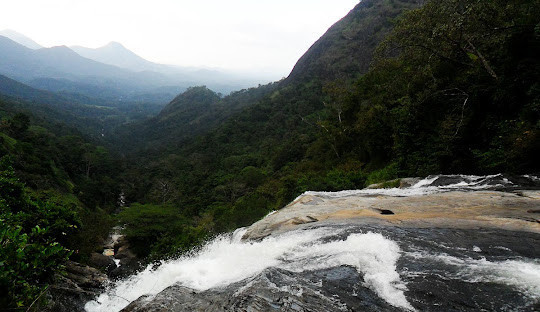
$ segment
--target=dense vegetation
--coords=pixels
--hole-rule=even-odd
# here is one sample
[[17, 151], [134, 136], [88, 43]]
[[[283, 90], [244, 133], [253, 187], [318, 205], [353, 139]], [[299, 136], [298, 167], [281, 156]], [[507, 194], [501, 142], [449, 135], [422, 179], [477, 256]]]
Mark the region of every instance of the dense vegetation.
[[[430, 1], [420, 7], [417, 1], [386, 1], [364, 0], [346, 17], [331, 28], [299, 61], [289, 78], [279, 82], [233, 93], [224, 97], [204, 87], [193, 87], [177, 97], [154, 118], [132, 123], [111, 131], [115, 137], [105, 136], [114, 154], [66, 126], [53, 130], [42, 107], [4, 98], [0, 134], [0, 156], [10, 156], [14, 172], [4, 157], [0, 171], [0, 202], [2, 225], [2, 246], [33, 246], [41, 250], [38, 257], [23, 253], [21, 263], [47, 263], [36, 276], [29, 276], [29, 269], [0, 258], [2, 289], [25, 289], [21, 296], [6, 292], [12, 305], [26, 305], [42, 288], [72, 250], [72, 259], [83, 260], [108, 230], [118, 196], [122, 191], [130, 204], [117, 215], [134, 250], [139, 256], [154, 259], [177, 255], [216, 234], [250, 224], [271, 211], [282, 207], [305, 190], [338, 190], [364, 187], [369, 184], [402, 176], [420, 176], [439, 173], [528, 173], [540, 171], [540, 51], [540, 4], [532, 1], [484, 1], [446, 0]], [[21, 114], [21, 108], [36, 111], [39, 118]], [[52, 216], [68, 227], [56, 231]], [[16, 196], [4, 190], [17, 189]]]
[[16, 105], [12, 103], [2, 102], [0, 129], [0, 245], [2, 249], [0, 256], [0, 307], [28, 307], [47, 287], [56, 273], [61, 272], [65, 260], [69, 257], [74, 260], [85, 261], [89, 254], [101, 246], [112, 224], [109, 214], [115, 209], [120, 190], [115, 177], [120, 166], [103, 147], [95, 146], [72, 129], [65, 127], [50, 131], [40, 121], [25, 114], [7, 109]]
[[26, 111], [39, 118], [58, 124], [62, 127], [66, 125], [76, 129], [95, 140], [101, 140], [102, 144], [108, 142], [102, 139], [111, 137], [118, 126], [127, 122], [141, 121], [158, 113], [164, 105], [162, 104], [174, 97], [167, 90], [161, 93], [141, 95], [135, 100], [128, 97], [113, 99], [102, 94], [98, 88], [93, 97], [88, 96], [77, 93], [65, 91], [55, 93], [34, 88], [4, 76], [0, 74], [0, 97], [3, 109]]
[[47, 287], [48, 283], [52, 282], [55, 273], [61, 271], [65, 260], [71, 255], [71, 251], [65, 247], [66, 242], [78, 229], [80, 222], [75, 211], [69, 207], [33, 198], [28, 193], [23, 184], [16, 178], [7, 158], [3, 156], [0, 160], [0, 245], [2, 249], [0, 256], [0, 307], [28, 307]]
[[204, 86], [192, 87], [176, 97], [166, 106], [162, 110], [158, 115], [143, 122], [135, 122], [126, 126], [119, 128], [112, 140], [114, 144], [122, 153], [131, 155], [135, 152], [142, 153], [157, 153], [157, 157], [167, 151], [175, 151], [195, 136], [206, 133], [258, 99], [268, 94], [277, 87], [278, 83], [271, 83], [266, 85], [233, 92], [228, 96], [224, 97]]
[[350, 94], [352, 99], [341, 106], [343, 121], [340, 125], [334, 117], [333, 128], [339, 130], [335, 136], [343, 153], [362, 156], [361, 161], [383, 163], [396, 162], [400, 173], [406, 175], [425, 175], [431, 173], [469, 172], [473, 173], [518, 172], [536, 171], [540, 169], [537, 157], [540, 153], [540, 84], [540, 56], [539, 28], [540, 4], [527, 1], [450, 1], [430, 2], [420, 9], [407, 13], [399, 22], [392, 33], [379, 48], [378, 58], [369, 73], [356, 82]]

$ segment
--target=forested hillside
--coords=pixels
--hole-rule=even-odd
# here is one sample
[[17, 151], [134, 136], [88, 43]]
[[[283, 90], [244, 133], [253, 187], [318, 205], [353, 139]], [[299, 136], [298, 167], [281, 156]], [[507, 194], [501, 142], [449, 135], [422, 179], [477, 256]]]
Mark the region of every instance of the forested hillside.
[[372, 59], [374, 50], [392, 28], [397, 17], [405, 10], [417, 8], [426, 1], [422, 0], [408, 0], [374, 1], [361, 1], [350, 13], [335, 24], [318, 40], [313, 45], [298, 61], [286, 81], [302, 83], [315, 78], [320, 81], [327, 82], [356, 78], [362, 75], [369, 69]]
[[192, 87], [172, 100], [157, 116], [141, 122], [134, 122], [123, 127], [119, 127], [113, 139], [115, 147], [121, 147], [118, 151], [131, 156], [152, 153], [159, 156], [168, 151], [177, 151], [185, 142], [214, 128], [224, 122], [231, 116], [239, 112], [245, 107], [253, 104], [276, 88], [279, 83], [271, 83], [267, 85], [236, 91], [225, 97], [211, 90], [204, 86]]
[[116, 209], [120, 191], [117, 177], [122, 165], [103, 147], [95, 145], [73, 128], [52, 122], [46, 115], [38, 118], [20, 111], [19, 103], [3, 98], [0, 102], [0, 209], [0, 240], [3, 251], [0, 255], [0, 307], [29, 305], [53, 280], [54, 274], [60, 272], [67, 258], [84, 262], [94, 250], [100, 247], [113, 223], [110, 213]]
[[[155, 131], [156, 143], [147, 146], [163, 146], [157, 151], [141, 153], [136, 160], [129, 161], [131, 167], [126, 172], [126, 194], [129, 201], [149, 204], [145, 206], [136, 205], [122, 213], [122, 221], [132, 225], [127, 230], [132, 241], [146, 247], [157, 241], [154, 249], [143, 248], [146, 253], [153, 251], [158, 256], [164, 253], [174, 253], [190, 246], [210, 233], [226, 231], [251, 223], [270, 211], [284, 206], [302, 191], [309, 189], [324, 189], [333, 190], [360, 187], [364, 185], [367, 171], [363, 170], [364, 164], [354, 159], [339, 166], [335, 151], [325, 140], [326, 134], [323, 123], [331, 113], [327, 107], [335, 100], [333, 96], [346, 97], [347, 86], [368, 69], [376, 45], [390, 30], [394, 20], [404, 10], [418, 6], [417, 1], [364, 1], [358, 5], [341, 21], [335, 24], [302, 58], [289, 77], [275, 86], [232, 94], [215, 103], [227, 109], [230, 103], [245, 103], [242, 111], [233, 115], [207, 134], [188, 141], [182, 141], [182, 136], [189, 132], [199, 134], [201, 125], [193, 118], [186, 123], [169, 123], [167, 128], [162, 128], [166, 121], [157, 118], [148, 131]], [[181, 105], [180, 99], [191, 98], [193, 94], [208, 95], [209, 90], [198, 88], [180, 96], [165, 109], [160, 116], [174, 116], [175, 112], [197, 107], [204, 113], [196, 116], [214, 116], [202, 105]], [[160, 225], [161, 213], [180, 215], [181, 222], [177, 227]], [[156, 219], [156, 228], [138, 226], [140, 218]], [[329, 62], [336, 64], [322, 72], [318, 66]], [[245, 100], [240, 97], [249, 94], [258, 95]], [[184, 117], [191, 115], [183, 113], [176, 116]], [[360, 58], [350, 58], [351, 53]], [[307, 62], [314, 65], [302, 67]], [[169, 208], [162, 210], [156, 205]], [[191, 235], [196, 239], [186, 239]], [[351, 61], [343, 60], [340, 55]], [[367, 41], [373, 42], [364, 46]]]
[[[126, 173], [128, 200], [147, 205], [135, 205], [121, 213], [131, 239], [142, 246], [154, 245], [151, 250], [157, 255], [178, 252], [209, 233], [225, 231], [249, 224], [272, 210], [281, 208], [305, 190], [335, 190], [359, 188], [371, 183], [403, 176], [413, 176], [440, 173], [538, 172], [539, 138], [538, 109], [538, 4], [515, 1], [475, 2], [450, 0], [430, 2], [423, 7], [414, 9], [416, 2], [388, 1], [363, 1], [314, 45], [299, 62], [290, 76], [269, 94], [260, 98], [207, 134], [156, 157], [141, 155], [137, 167], [131, 167]], [[180, 216], [177, 226], [166, 227], [161, 214]], [[139, 226], [139, 218], [156, 219], [156, 228]], [[170, 130], [163, 133], [163, 146], [174, 146], [174, 140], [166, 135]], [[374, 43], [359, 47], [357, 40]], [[405, 9], [406, 14], [396, 18]], [[371, 62], [377, 44], [375, 59]]]
[[[518, 173], [538, 171], [540, 150], [539, 113], [540, 50], [539, 3], [524, 1], [452, 1], [431, 1], [421, 9], [409, 12], [400, 19], [390, 36], [379, 46], [377, 58], [368, 74], [357, 81], [348, 93], [349, 99], [333, 110], [334, 118], [328, 120], [328, 127], [335, 130], [332, 139], [341, 155], [350, 155], [367, 163], [393, 164], [401, 175], [420, 175], [456, 172], [483, 173], [509, 172]], [[342, 118], [336, 118], [339, 111]]]
[[[42, 118], [61, 127], [61, 124], [71, 126], [88, 136], [106, 143], [120, 125], [130, 122], [145, 120], [149, 117], [157, 114], [164, 105], [156, 102], [162, 95], [156, 94], [140, 95], [138, 100], [131, 100], [127, 98], [121, 102], [107, 100], [101, 97], [96, 90], [97, 97], [89, 97], [77, 93], [63, 92], [57, 93], [34, 88], [4, 76], [0, 74], [0, 99], [4, 100], [2, 106], [3, 108], [28, 112], [38, 118]], [[166, 96], [160, 100], [166, 104]]]

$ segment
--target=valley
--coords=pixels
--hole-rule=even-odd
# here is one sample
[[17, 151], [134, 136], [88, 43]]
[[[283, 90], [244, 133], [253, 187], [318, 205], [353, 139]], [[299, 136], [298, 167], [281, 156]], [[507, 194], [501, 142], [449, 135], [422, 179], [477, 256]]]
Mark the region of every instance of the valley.
[[[0, 308], [34, 311], [158, 311], [164, 305], [171, 311], [200, 310], [312, 311], [389, 310], [536, 310], [540, 301], [537, 244], [539, 232], [540, 114], [540, 5], [532, 1], [472, 1], [363, 0], [326, 31], [298, 60], [288, 76], [271, 83], [261, 75], [243, 75], [220, 69], [166, 65], [148, 61], [116, 41], [94, 49], [81, 46], [43, 47], [31, 39], [13, 31], [0, 31], [0, 244]], [[122, 245], [107, 248], [124, 256], [97, 261], [107, 238], [121, 227]], [[124, 264], [115, 272], [114, 261]]]

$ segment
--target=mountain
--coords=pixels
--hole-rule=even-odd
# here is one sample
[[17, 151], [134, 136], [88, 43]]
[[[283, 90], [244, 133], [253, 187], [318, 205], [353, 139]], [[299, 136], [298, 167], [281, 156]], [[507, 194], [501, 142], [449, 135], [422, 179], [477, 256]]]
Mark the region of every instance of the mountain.
[[171, 97], [162, 98], [172, 90], [161, 90], [156, 94], [141, 94], [134, 98], [125, 98], [121, 101], [108, 101], [101, 98], [96, 98], [85, 96], [79, 93], [63, 92], [52, 92], [35, 88], [4, 76], [0, 74], [0, 99], [3, 99], [2, 105], [4, 109], [10, 106], [12, 110], [29, 112], [38, 118], [42, 118], [55, 123], [62, 123], [77, 129], [85, 135], [102, 140], [115, 133], [115, 129], [120, 125], [128, 121], [143, 120], [156, 115], [163, 105], [154, 102], [158, 99], [165, 104]]
[[363, 1], [352, 9], [346, 16], [329, 28], [327, 32], [311, 46], [307, 52], [298, 60], [285, 83], [297, 81], [304, 81], [314, 78], [330, 81], [338, 79], [349, 79], [364, 73], [369, 69], [374, 51], [378, 44], [391, 29], [394, 25], [391, 21], [404, 11], [416, 8], [422, 4], [424, 0], [393, 0], [389, 2], [383, 1], [369, 1]]
[[83, 57], [99, 62], [138, 72], [142, 71], [159, 73], [184, 86], [206, 85], [219, 92], [227, 93], [245, 88], [252, 87], [255, 85], [268, 82], [266, 78], [255, 75], [250, 76], [237, 74], [221, 69], [213, 69], [194, 67], [187, 67], [155, 63], [147, 60], [141, 57], [118, 42], [112, 42], [102, 47], [94, 49], [80, 46], [69, 47]]
[[110, 42], [110, 43], [102, 47], [94, 49], [78, 46], [70, 46], [71, 49], [83, 57], [103, 63], [135, 71], [156, 71], [160, 66], [160, 64], [156, 64], [146, 60], [126, 48], [121, 44], [117, 42]]
[[36, 42], [30, 38], [23, 35], [13, 30], [9, 29], [5, 29], [5, 30], [0, 31], [0, 36], [4, 36], [14, 41], [31, 49], [39, 49], [44, 48]]
[[[12, 111], [18, 111], [29, 112], [37, 117], [53, 123], [62, 123], [78, 129], [82, 132], [90, 136], [97, 137], [102, 134], [104, 128], [108, 128], [124, 118], [123, 114], [116, 108], [96, 105], [83, 104], [89, 101], [75, 101], [52, 92], [36, 89], [2, 75], [0, 75], [0, 98], [2, 101], [1, 106], [5, 109]], [[108, 125], [103, 124], [103, 120], [108, 120]]]
[[[174, 97], [175, 93], [171, 94], [171, 90], [185, 90], [190, 84], [186, 83], [156, 72], [146, 71], [136, 73], [132, 71], [85, 58], [65, 46], [60, 46], [35, 50], [30, 49], [13, 41], [6, 37], [0, 35], [0, 74], [4, 75], [33, 87], [57, 93], [71, 94], [67, 97], [83, 97], [96, 99], [104, 105], [123, 105], [130, 102], [146, 102], [160, 105], [165, 103]], [[91, 104], [98, 104], [95, 100]]]
[[[102, 47], [94, 49], [77, 46], [70, 47], [62, 46], [46, 48], [31, 43], [31, 39], [15, 32], [6, 30], [4, 36], [0, 35], [0, 73], [38, 88], [43, 88], [55, 92], [62, 91], [82, 93], [87, 96], [106, 95], [109, 99], [130, 96], [139, 93], [155, 93], [157, 89], [165, 87], [179, 87], [184, 90], [190, 86], [207, 85], [218, 92], [226, 93], [268, 82], [263, 76], [238, 74], [223, 70], [192, 67], [185, 67], [154, 63], [144, 59], [117, 42], [112, 42]], [[103, 91], [94, 94], [89, 90], [97, 88]]]
[[[146, 122], [144, 126], [131, 125], [130, 132], [137, 133], [136, 138], [149, 138], [153, 146], [170, 147], [176, 146], [194, 134], [202, 134], [218, 125], [235, 128], [228, 123], [220, 124], [236, 113], [240, 113], [235, 120], [249, 120], [258, 116], [258, 123], [252, 122], [241, 136], [251, 136], [253, 141], [259, 142], [278, 133], [280, 138], [276, 137], [276, 142], [283, 140], [293, 140], [293, 132], [310, 126], [301, 119], [324, 109], [323, 98], [323, 88], [326, 83], [338, 79], [351, 79], [367, 72], [376, 46], [391, 29], [393, 20], [402, 12], [419, 6], [418, 0], [393, 0], [390, 5], [383, 1], [365, 0], [356, 6], [342, 19], [334, 24], [299, 60], [290, 75], [284, 80], [259, 89], [251, 89], [247, 92], [236, 92], [218, 101], [212, 108], [223, 107], [224, 109], [208, 109], [189, 100], [190, 105], [177, 105], [190, 96], [182, 94], [166, 106], [158, 116]], [[213, 120], [213, 126], [203, 122], [194, 122], [206, 119]], [[291, 133], [281, 133], [281, 129], [286, 128], [291, 129]], [[139, 140], [138, 144], [144, 144], [145, 140]], [[202, 89], [192, 89], [191, 93], [197, 91]]]
[[[156, 205], [179, 208], [174, 212], [194, 222], [192, 231], [184, 236], [197, 237], [201, 228], [216, 232], [229, 231], [257, 220], [269, 212], [283, 207], [307, 190], [333, 191], [361, 188], [369, 184], [406, 176], [424, 176], [440, 173], [492, 174], [499, 172], [522, 174], [539, 171], [540, 137], [538, 105], [540, 96], [537, 86], [540, 70], [539, 48], [537, 31], [539, 3], [514, 0], [510, 6], [505, 2], [431, 1], [424, 5], [414, 0], [364, 0], [333, 26], [299, 60], [290, 76], [273, 88], [250, 99], [236, 112], [207, 129], [196, 122], [214, 107], [234, 103], [238, 94], [232, 94], [210, 104], [185, 102], [197, 98], [188, 94], [179, 97], [143, 127], [153, 132], [151, 141], [128, 139], [141, 147], [126, 172], [126, 194], [128, 201], [152, 204], [140, 211], [154, 211], [159, 220]], [[186, 241], [175, 240], [177, 234], [164, 230], [163, 241], [150, 247], [152, 254], [173, 253], [186, 246]], [[467, 7], [467, 16], [463, 18], [462, 7]], [[203, 95], [210, 93], [201, 89], [196, 91]], [[438, 33], [432, 29], [449, 29]]]
[[65, 46], [60, 46], [35, 50], [30, 49], [13, 41], [6, 37], [0, 35], [0, 73], [24, 82], [39, 78], [67, 79], [72, 81], [81, 82], [88, 84], [105, 86], [120, 90], [132, 89], [137, 90], [146, 90], [155, 87], [172, 84], [171, 80], [164, 76], [157, 73], [136, 73], [114, 66], [101, 63], [82, 57], [72, 50]]
[[113, 145], [123, 153], [132, 155], [143, 150], [147, 153], [152, 151], [160, 153], [164, 150], [175, 150], [198, 135], [204, 134], [218, 126], [235, 114], [239, 113], [245, 107], [251, 105], [263, 96], [269, 94], [278, 87], [279, 83], [272, 83], [263, 86], [235, 91], [227, 96], [223, 97], [204, 86], [190, 88], [176, 97], [159, 112], [156, 116], [146, 120], [125, 125], [117, 129]]
[[52, 103], [67, 104], [68, 101], [54, 93], [42, 90], [36, 89], [2, 75], [0, 75], [0, 94], [12, 97], [26, 99], [24, 100], [45, 103]]
[[[182, 95], [169, 104], [158, 116], [146, 122], [130, 125], [136, 135], [124, 137], [121, 141], [128, 142], [131, 147], [139, 147], [139, 152], [131, 155], [135, 159], [127, 174], [133, 187], [126, 189], [126, 195], [130, 201], [147, 202], [174, 202], [186, 209], [186, 214], [197, 214], [203, 211], [215, 216], [213, 226], [216, 231], [228, 230], [241, 224], [248, 224], [271, 210], [281, 207], [297, 196], [299, 190], [309, 186], [318, 189], [354, 188], [364, 183], [363, 176], [336, 171], [338, 182], [325, 183], [327, 168], [332, 168], [336, 161], [336, 152], [325, 136], [324, 123], [330, 116], [326, 103], [334, 100], [325, 91], [329, 80], [315, 67], [332, 54], [333, 44], [322, 48], [316, 43], [301, 60], [290, 77], [272, 85], [229, 95], [209, 105], [187, 101], [194, 98], [188, 94]], [[364, 56], [359, 60], [348, 57], [327, 68], [325, 74], [338, 78], [345, 68], [356, 68], [345, 85], [356, 76], [366, 73], [373, 56], [374, 46], [363, 47], [354, 40], [347, 40], [336, 34], [345, 30], [371, 37], [375, 45], [390, 31], [392, 23], [391, 18], [416, 5], [416, 1], [386, 1], [366, 0], [359, 3], [342, 21], [336, 23], [318, 42], [335, 42], [340, 48]], [[177, 191], [163, 194], [159, 184], [165, 181]], [[214, 112], [227, 112], [227, 107], [234, 107], [235, 103], [242, 103], [233, 114], [215, 115]], [[199, 122], [205, 118], [217, 121], [211, 125]], [[130, 149], [121, 144], [115, 144], [122, 153]], [[346, 21], [358, 21], [364, 19], [374, 23], [350, 23]], [[190, 90], [201, 95], [208, 94], [207, 90]], [[301, 66], [306, 59], [310, 60], [311, 65]], [[348, 166], [355, 168], [361, 165], [354, 162]], [[381, 14], [385, 14], [388, 18], [377, 18]], [[223, 110], [212, 110], [221, 106]]]

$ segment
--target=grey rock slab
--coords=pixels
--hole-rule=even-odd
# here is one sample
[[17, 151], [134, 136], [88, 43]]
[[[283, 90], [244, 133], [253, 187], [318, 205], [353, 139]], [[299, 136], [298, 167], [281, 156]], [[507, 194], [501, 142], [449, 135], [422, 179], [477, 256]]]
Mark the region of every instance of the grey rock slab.
[[[495, 191], [477, 191], [473, 192], [459, 191], [448, 192], [427, 195], [406, 197], [351, 195], [344, 197], [334, 197], [319, 195], [304, 194], [282, 209], [255, 223], [247, 229], [243, 239], [261, 239], [273, 233], [280, 233], [295, 229], [300, 224], [306, 223], [298, 220], [318, 220], [312, 222], [325, 222], [333, 220], [357, 219], [370, 224], [381, 224], [395, 226], [418, 227], [443, 227], [468, 228], [483, 227], [540, 233], [540, 224], [536, 215], [527, 212], [540, 209], [540, 191], [524, 191], [522, 195], [512, 193]], [[394, 214], [381, 214], [386, 210], [390, 210]]]

